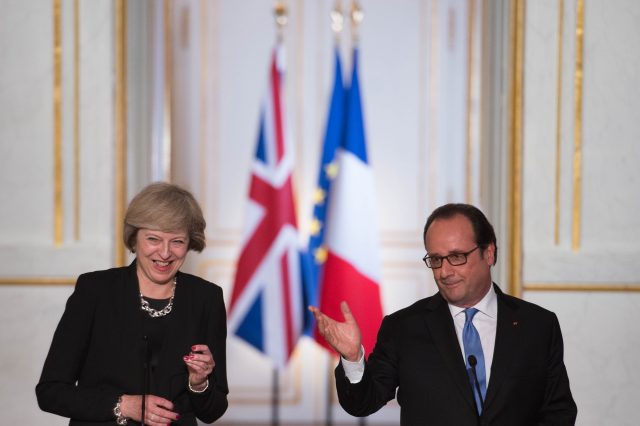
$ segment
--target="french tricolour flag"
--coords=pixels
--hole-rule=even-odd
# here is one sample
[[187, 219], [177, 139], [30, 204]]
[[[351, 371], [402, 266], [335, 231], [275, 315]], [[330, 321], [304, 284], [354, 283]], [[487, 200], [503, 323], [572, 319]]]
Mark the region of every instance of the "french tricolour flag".
[[303, 306], [298, 239], [292, 184], [294, 154], [286, 131], [283, 92], [283, 74], [284, 55], [281, 47], [277, 47], [273, 53], [269, 76], [268, 90], [262, 105], [258, 141], [252, 168], [247, 215], [242, 249], [238, 262], [230, 305], [228, 325], [230, 332], [241, 338], [272, 359], [277, 367], [285, 366], [301, 333], [303, 325]]
[[[337, 174], [331, 185], [326, 222], [325, 241], [328, 254], [321, 273], [320, 298], [320, 310], [332, 318], [343, 321], [339, 305], [341, 301], [346, 300], [361, 330], [363, 346], [368, 355], [373, 348], [378, 330], [382, 319], [382, 310], [380, 294], [380, 264], [379, 259], [373, 175], [367, 157], [358, 76], [358, 52], [355, 48], [353, 58], [353, 67], [351, 83], [346, 100], [346, 119], [342, 142], [335, 155]], [[325, 347], [330, 347], [316, 331], [316, 340]]]

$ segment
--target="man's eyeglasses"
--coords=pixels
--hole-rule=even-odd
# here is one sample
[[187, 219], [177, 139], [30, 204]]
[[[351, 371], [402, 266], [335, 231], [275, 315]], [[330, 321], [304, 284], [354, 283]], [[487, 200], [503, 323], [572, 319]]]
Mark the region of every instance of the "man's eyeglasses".
[[467, 263], [467, 256], [481, 246], [477, 246], [466, 253], [452, 253], [446, 256], [433, 256], [425, 255], [422, 260], [424, 261], [427, 267], [433, 269], [437, 269], [442, 267], [443, 261], [445, 259], [453, 266], [459, 266]]

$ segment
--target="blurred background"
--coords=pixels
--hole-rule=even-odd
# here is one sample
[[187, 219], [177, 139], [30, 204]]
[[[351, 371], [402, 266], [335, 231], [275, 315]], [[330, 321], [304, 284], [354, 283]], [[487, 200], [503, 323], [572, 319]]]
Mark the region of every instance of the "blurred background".
[[[341, 60], [345, 85], [350, 83], [354, 48], [358, 48], [360, 95], [369, 165], [374, 181], [375, 204], [372, 210], [379, 253], [379, 284], [383, 313], [390, 313], [437, 291], [430, 272], [423, 264], [422, 226], [430, 211], [446, 202], [470, 202], [482, 208], [496, 228], [500, 253], [493, 277], [503, 290], [546, 307], [558, 315], [565, 339], [565, 360], [578, 410], [578, 425], [633, 425], [640, 379], [636, 353], [640, 346], [640, 190], [640, 119], [640, 50], [640, 4], [634, 0], [359, 0], [293, 0], [278, 2], [267, 0], [0, 0], [0, 154], [4, 161], [0, 171], [0, 395], [3, 424], [64, 425], [66, 420], [38, 410], [34, 391], [54, 330], [79, 273], [126, 264], [131, 260], [121, 241], [123, 212], [130, 198], [148, 183], [163, 179], [189, 188], [202, 205], [207, 222], [207, 248], [200, 254], [192, 253], [184, 269], [223, 286], [228, 309], [243, 237], [252, 164], [260, 127], [260, 104], [267, 87], [272, 52], [280, 36], [284, 51], [283, 118], [293, 155], [292, 172], [300, 248], [304, 248], [314, 231], [314, 206], [335, 72], [336, 49]], [[274, 361], [230, 332], [228, 343], [229, 408], [219, 425], [289, 424], [362, 424], [340, 409], [332, 386], [335, 358], [307, 336], [300, 338], [285, 367], [274, 376]], [[385, 425], [399, 424], [399, 408], [394, 401], [364, 422]], [[335, 26], [338, 11], [345, 18], [341, 32]]]

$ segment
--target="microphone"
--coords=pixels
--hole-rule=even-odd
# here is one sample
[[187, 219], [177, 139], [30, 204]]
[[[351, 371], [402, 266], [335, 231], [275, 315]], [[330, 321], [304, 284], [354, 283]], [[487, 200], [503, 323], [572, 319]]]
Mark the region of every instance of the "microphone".
[[468, 358], [469, 365], [471, 366], [472, 373], [476, 390], [479, 396], [481, 409], [484, 410], [484, 402], [479, 382], [477, 376], [476, 370], [477, 360], [475, 356], [473, 355], [469, 355]]
[[145, 419], [146, 397], [149, 391], [149, 373], [151, 354], [148, 337], [145, 335], [143, 336], [144, 346], [143, 375], [143, 387], [142, 391], [141, 414], [141, 425], [144, 426], [145, 424]]

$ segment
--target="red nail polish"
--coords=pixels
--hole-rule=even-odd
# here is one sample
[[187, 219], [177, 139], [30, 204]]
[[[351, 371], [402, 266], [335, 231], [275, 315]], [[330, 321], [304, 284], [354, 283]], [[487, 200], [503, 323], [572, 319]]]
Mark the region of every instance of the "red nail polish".
[[189, 358], [189, 356], [183, 356], [183, 358], [186, 362]]
[[195, 345], [191, 347], [191, 350], [195, 351], [196, 347]]

